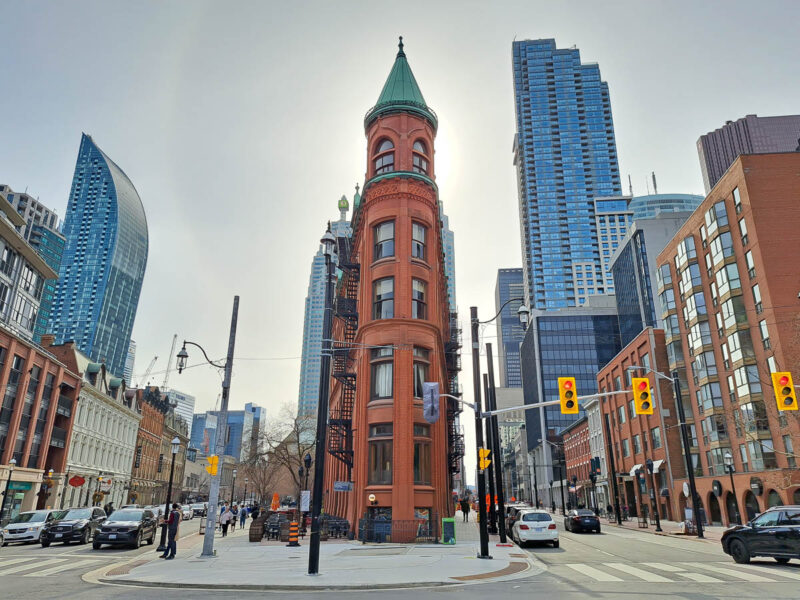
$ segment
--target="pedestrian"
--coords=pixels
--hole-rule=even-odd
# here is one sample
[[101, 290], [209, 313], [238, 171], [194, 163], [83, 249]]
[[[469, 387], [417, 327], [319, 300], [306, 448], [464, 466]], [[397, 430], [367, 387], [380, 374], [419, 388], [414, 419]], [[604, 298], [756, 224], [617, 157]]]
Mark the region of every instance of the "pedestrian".
[[551, 511], [554, 515], [556, 511], [556, 505], [554, 500], [553, 499], [551, 506]]
[[463, 517], [463, 522], [469, 522], [470, 503], [466, 498], [461, 500], [460, 504]]
[[248, 512], [246, 507], [242, 507], [240, 511], [240, 529], [244, 529], [245, 528], [245, 524]]
[[226, 537], [229, 525], [232, 518], [232, 512], [229, 510], [227, 510], [221, 514], [220, 519], [220, 524], [222, 532], [222, 537]]
[[260, 513], [260, 508], [258, 504], [259, 503], [255, 503], [252, 508], [251, 513], [251, 518], [256, 519], [257, 519]]
[[607, 515], [611, 515], [613, 512], [613, 508], [611, 504], [609, 503], [606, 508], [607, 514]]
[[220, 517], [218, 522], [219, 524], [218, 526], [221, 531], [222, 528], [222, 521], [221, 517], [227, 510], [228, 509], [227, 502], [223, 502], [223, 503], [220, 510]]
[[239, 513], [238, 505], [233, 504], [230, 511], [232, 516], [230, 523], [232, 533], [235, 529]]
[[114, 509], [113, 506], [113, 502], [109, 501], [103, 508], [103, 509], [106, 514], [106, 516], [110, 516]]
[[174, 558], [176, 554], [176, 542], [178, 535], [179, 524], [181, 520], [181, 515], [178, 503], [173, 503], [167, 522], [167, 529], [168, 541], [166, 550], [160, 558], [170, 560]]

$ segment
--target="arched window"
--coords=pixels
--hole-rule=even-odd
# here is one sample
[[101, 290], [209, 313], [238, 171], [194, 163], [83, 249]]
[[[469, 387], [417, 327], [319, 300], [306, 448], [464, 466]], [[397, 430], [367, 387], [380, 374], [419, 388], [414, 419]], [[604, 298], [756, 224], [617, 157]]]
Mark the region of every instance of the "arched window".
[[375, 174], [377, 175], [394, 171], [394, 145], [389, 139], [384, 139], [378, 143], [374, 160]]
[[419, 173], [427, 175], [428, 173], [428, 168], [427, 149], [425, 143], [421, 140], [416, 140], [413, 145], [413, 172]]

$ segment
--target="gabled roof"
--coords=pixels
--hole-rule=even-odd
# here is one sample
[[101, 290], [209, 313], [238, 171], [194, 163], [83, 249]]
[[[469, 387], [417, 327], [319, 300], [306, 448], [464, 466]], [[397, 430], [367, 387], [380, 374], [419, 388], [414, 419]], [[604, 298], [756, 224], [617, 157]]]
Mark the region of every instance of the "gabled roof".
[[404, 111], [415, 113], [427, 119], [435, 128], [439, 125], [436, 115], [427, 105], [407, 60], [401, 35], [399, 45], [399, 49], [394, 64], [376, 104], [367, 114], [365, 121], [365, 128], [382, 114]]

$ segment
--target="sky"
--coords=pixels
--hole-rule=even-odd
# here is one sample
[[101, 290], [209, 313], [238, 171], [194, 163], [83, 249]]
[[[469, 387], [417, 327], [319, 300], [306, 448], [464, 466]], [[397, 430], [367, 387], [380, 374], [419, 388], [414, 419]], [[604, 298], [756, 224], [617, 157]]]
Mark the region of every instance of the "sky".
[[[150, 245], [148, 263], [133, 334], [138, 346], [135, 373], [141, 377], [154, 356], [158, 356], [149, 382], [162, 385], [173, 335], [200, 343], [214, 360], [226, 354], [233, 295], [241, 297], [230, 405], [235, 410], [252, 401], [276, 417], [283, 406], [297, 403], [304, 304], [311, 261], [327, 220], [338, 218], [337, 200], [363, 182], [367, 161], [362, 117], [375, 102], [394, 61], [398, 35], [403, 35], [406, 54], [427, 102], [440, 116], [435, 159], [440, 196], [455, 234], [457, 300], [466, 336], [469, 306], [478, 306], [480, 319], [493, 316], [496, 269], [521, 266], [516, 177], [511, 155], [514, 127], [511, 45], [514, 39], [554, 38], [559, 48], [578, 46], [583, 62], [597, 62], [610, 90], [622, 180], [631, 175], [635, 194], [645, 194], [647, 177], [655, 170], [660, 192], [703, 193], [695, 143], [699, 136], [747, 113], [763, 116], [800, 113], [796, 26], [800, 19], [800, 2], [774, 2], [507, 1], [303, 2], [185, 1], [5, 2], [0, 5], [3, 40], [0, 63], [3, 92], [0, 96], [0, 181], [64, 214], [81, 135], [85, 131], [127, 173], [139, 192], [147, 214]], [[170, 375], [169, 385], [196, 396], [199, 412], [215, 406], [222, 375], [212, 367], [202, 366]], [[474, 471], [472, 418], [465, 418], [468, 480]], [[471, 401], [471, 361], [467, 344], [463, 364], [464, 399]], [[202, 362], [197, 350], [189, 348], [191, 365]], [[482, 341], [497, 343], [492, 325]]]

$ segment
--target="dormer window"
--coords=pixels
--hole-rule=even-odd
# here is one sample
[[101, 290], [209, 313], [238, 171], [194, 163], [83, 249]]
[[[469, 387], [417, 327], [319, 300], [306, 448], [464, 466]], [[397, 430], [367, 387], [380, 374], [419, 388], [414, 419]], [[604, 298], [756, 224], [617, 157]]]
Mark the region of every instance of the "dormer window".
[[384, 139], [379, 142], [377, 147], [374, 160], [375, 174], [377, 175], [394, 171], [394, 160], [395, 156], [394, 149], [394, 145], [389, 139]]
[[422, 140], [416, 140], [413, 145], [413, 172], [419, 173], [427, 175], [428, 173], [428, 161], [427, 156], [428, 154], [426, 146]]

